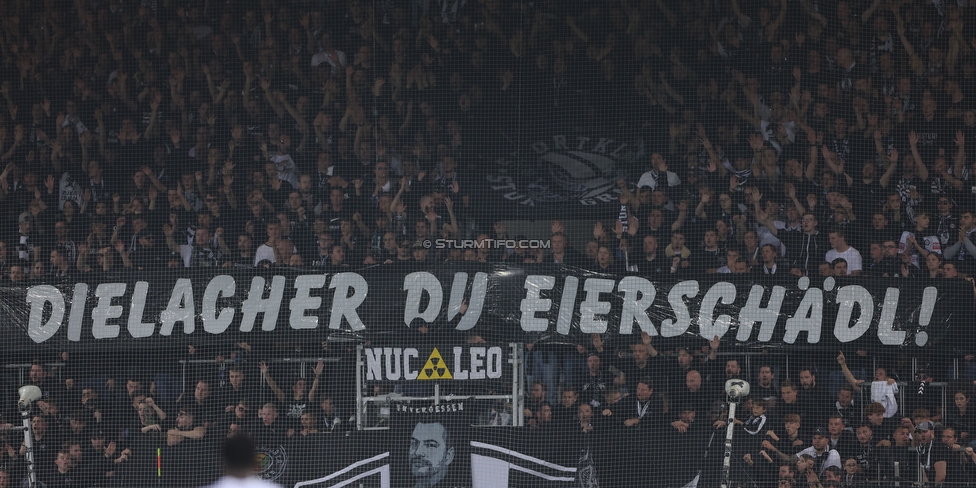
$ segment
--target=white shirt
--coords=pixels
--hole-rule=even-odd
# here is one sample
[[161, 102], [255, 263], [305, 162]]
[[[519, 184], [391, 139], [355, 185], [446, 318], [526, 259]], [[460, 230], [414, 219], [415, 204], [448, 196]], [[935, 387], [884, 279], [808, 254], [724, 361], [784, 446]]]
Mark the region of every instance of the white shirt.
[[276, 263], [276, 259], [274, 251], [268, 244], [263, 244], [258, 247], [255, 253], [254, 264], [255, 266], [263, 260], [267, 260], [272, 263]]
[[638, 181], [638, 187], [647, 186], [651, 187], [652, 190], [656, 190], [660, 186], [661, 182], [666, 182], [665, 188], [679, 186], [681, 183], [680, 177], [674, 172], [668, 171], [663, 175], [653, 169], [644, 173]]
[[[819, 476], [823, 476], [824, 472], [831, 466], [835, 466], [840, 469], [842, 469], [840, 454], [834, 449], [828, 449], [827, 458], [822, 464], [818, 473]], [[816, 459], [817, 457], [815, 448], [811, 446], [799, 452], [795, 455], [798, 460], [802, 454], [807, 454]]]
[[881, 403], [885, 408], [884, 418], [892, 418], [898, 411], [898, 405], [897, 401], [898, 387], [897, 383], [889, 384], [885, 381], [875, 381], [871, 383], [871, 398], [872, 402]]
[[849, 246], [848, 251], [840, 252], [835, 249], [828, 250], [825, 257], [825, 262], [832, 263], [835, 258], [842, 258], [846, 260], [847, 264], [848, 276], [853, 272], [862, 270], [862, 255], [854, 248]]
[[224, 476], [215, 483], [206, 488], [282, 488], [281, 485], [269, 482], [254, 476], [251, 476], [247, 478], [241, 478], [230, 476]]
[[283, 181], [288, 182], [293, 188], [298, 189], [298, 177], [296, 164], [289, 154], [282, 155], [280, 154], [276, 154], [270, 158], [275, 165], [278, 178]]

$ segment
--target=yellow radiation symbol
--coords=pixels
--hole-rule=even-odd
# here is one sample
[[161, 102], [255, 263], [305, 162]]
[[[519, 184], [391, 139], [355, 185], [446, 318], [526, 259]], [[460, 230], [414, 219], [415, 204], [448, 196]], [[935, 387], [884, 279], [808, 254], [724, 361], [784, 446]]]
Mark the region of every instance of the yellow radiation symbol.
[[434, 348], [433, 350], [419, 374], [418, 380], [451, 380], [453, 378], [446, 364], [437, 348]]

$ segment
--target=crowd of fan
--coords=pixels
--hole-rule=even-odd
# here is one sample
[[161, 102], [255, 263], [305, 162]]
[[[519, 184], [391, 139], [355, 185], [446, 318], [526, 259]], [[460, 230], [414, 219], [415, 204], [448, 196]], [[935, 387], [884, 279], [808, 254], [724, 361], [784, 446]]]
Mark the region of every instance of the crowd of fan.
[[976, 410], [968, 406], [973, 396], [972, 380], [958, 380], [948, 384], [949, 405], [942, 405], [942, 392], [927, 386], [932, 377], [922, 374], [919, 391], [899, 396], [899, 384], [886, 368], [873, 366], [879, 359], [859, 350], [850, 360], [841, 352], [833, 369], [801, 366], [788, 378], [784, 364], [769, 356], [741, 364], [739, 358], [718, 357], [718, 336], [701, 351], [680, 348], [671, 356], [655, 348], [646, 333], [638, 344], [616, 348], [608, 347], [595, 335], [591, 347], [578, 346], [586, 361], [584, 372], [571, 378], [553, 396], [545, 370], [557, 368], [558, 354], [535, 365], [537, 379], [532, 381], [524, 413], [527, 425], [539, 432], [532, 449], [543, 458], [575, 463], [609, 486], [687, 486], [696, 477], [702, 486], [717, 486], [722, 477], [723, 453], [729, 415], [725, 385], [728, 380], [747, 380], [752, 386], [749, 396], [737, 399], [730, 464], [730, 486], [827, 486], [840, 487], [895, 486], [899, 483], [930, 483], [935, 486], [969, 486], [976, 478], [975, 438]]
[[[909, 0], [558, 1], [438, 0], [389, 1], [197, 2], [47, 1], [0, 3], [0, 51], [6, 68], [0, 76], [0, 274], [5, 283], [75, 279], [126, 268], [318, 266], [330, 270], [371, 265], [472, 261], [567, 264], [604, 272], [635, 272], [652, 276], [712, 273], [967, 278], [976, 273], [976, 103], [976, 11], [965, 2]], [[638, 128], [648, 147], [645, 166], [618, 180], [619, 211], [594, 224], [592, 237], [566, 233], [569, 214], [551, 223], [552, 249], [427, 249], [424, 240], [511, 238], [504, 221], [484, 219], [480, 189], [486, 169], [473, 162], [505, 137], [503, 128], [516, 123], [537, 129], [552, 125]], [[573, 393], [572, 371], [583, 370], [576, 356], [563, 368], [540, 368], [550, 395]], [[630, 384], [628, 391], [640, 398], [664, 383]], [[826, 417], [810, 422], [804, 416], [801, 430], [820, 427], [834, 432]], [[925, 432], [927, 416], [915, 414], [908, 433]], [[787, 438], [783, 415], [772, 414], [776, 437]], [[125, 463], [123, 448], [110, 453], [113, 438], [96, 448]], [[750, 408], [777, 412], [766, 396]], [[110, 403], [138, 407], [129, 400], [135, 388]], [[844, 425], [860, 434], [861, 418], [850, 418]], [[961, 446], [969, 430], [957, 428]], [[873, 435], [887, 440], [894, 428]]]
[[[8, 68], [0, 85], [0, 154], [4, 225], [0, 271], [6, 281], [62, 279], [124, 268], [317, 266], [331, 268], [454, 260], [564, 263], [606, 271], [653, 273], [724, 273], [968, 277], [976, 262], [973, 171], [976, 119], [971, 82], [976, 65], [969, 9], [952, 2], [895, 1], [702, 2], [587, 5], [570, 3], [415, 2], [229, 5], [211, 6], [143, 3], [4, 4], [2, 50]], [[504, 222], [479, 211], [485, 168], [473, 163], [503, 136], [490, 131], [514, 121], [534, 126], [539, 113], [554, 119], [587, 117], [577, 126], [636, 123], [648, 145], [645, 166], [618, 180], [620, 211], [595, 224], [592, 236], [567, 235], [560, 221], [552, 223], [553, 253], [521, 248], [498, 250], [427, 249], [425, 239], [511, 239]]]
[[[230, 359], [222, 367], [194, 372], [197, 379], [175, 397], [162, 392], [165, 375], [148, 380], [135, 373], [106, 379], [92, 377], [90, 368], [76, 365], [55, 373], [39, 363], [31, 364], [27, 383], [39, 387], [42, 393], [30, 418], [35, 479], [49, 487], [147, 486], [201, 486], [216, 479], [220, 473], [216, 450], [223, 439], [247, 434], [262, 446], [287, 446], [291, 462], [302, 472], [301, 465], [324, 466], [330, 463], [323, 451], [323, 436], [333, 433], [337, 436], [355, 427], [348, 415], [341, 415], [330, 392], [334, 387], [321, 360], [307, 375], [279, 387], [265, 362], [247, 365]], [[17, 486], [28, 476], [27, 450], [22, 432], [12, 430], [12, 416], [0, 419], [0, 487]], [[280, 459], [266, 463], [282, 462], [273, 468], [279, 476], [286, 465]]]

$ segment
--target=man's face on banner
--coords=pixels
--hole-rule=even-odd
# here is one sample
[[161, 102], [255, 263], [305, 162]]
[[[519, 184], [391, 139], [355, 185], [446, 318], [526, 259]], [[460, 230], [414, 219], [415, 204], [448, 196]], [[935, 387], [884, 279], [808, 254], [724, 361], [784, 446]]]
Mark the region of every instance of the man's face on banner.
[[447, 440], [448, 433], [443, 425], [439, 423], [418, 423], [412, 433], [409, 454], [410, 466], [412, 475], [417, 478], [419, 486], [432, 486], [446, 476], [448, 467], [453, 460], [455, 452], [454, 447], [448, 445]]

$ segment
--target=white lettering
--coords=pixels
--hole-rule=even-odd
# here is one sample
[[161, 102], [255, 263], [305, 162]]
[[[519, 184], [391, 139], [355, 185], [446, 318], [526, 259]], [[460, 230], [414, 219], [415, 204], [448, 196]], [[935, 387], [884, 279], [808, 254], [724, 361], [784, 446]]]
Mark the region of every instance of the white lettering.
[[[484, 272], [479, 272], [475, 274], [467, 309], [458, 324], [457, 330], [471, 330], [477, 323], [483, 310], [487, 293], [488, 283], [488, 274]], [[462, 272], [456, 275], [451, 294], [448, 320], [452, 320], [460, 310], [461, 304], [463, 300], [464, 288], [467, 281], [467, 273]], [[455, 298], [455, 293], [458, 289], [458, 275], [463, 275], [463, 279], [460, 285], [460, 290]]]
[[405, 348], [403, 354], [403, 372], [405, 380], [416, 380], [419, 375], [419, 370], [413, 370], [411, 364], [411, 359], [419, 357], [419, 353], [417, 349], [413, 348]]
[[364, 350], [366, 358], [367, 376], [367, 381], [373, 381], [382, 380], [383, 375], [382, 370], [382, 354], [383, 356], [382, 348], [365, 348]]
[[793, 316], [786, 321], [786, 329], [784, 337], [784, 342], [791, 344], [795, 343], [801, 331], [807, 331], [807, 341], [810, 345], [819, 343], [822, 325], [823, 299], [823, 290], [816, 288], [809, 288], [805, 292], [800, 304]]
[[522, 299], [520, 304], [521, 316], [521, 327], [524, 331], [531, 332], [545, 332], [548, 328], [548, 319], [544, 318], [536, 317], [536, 312], [546, 312], [550, 310], [552, 305], [552, 299], [541, 299], [541, 291], [553, 289], [555, 282], [555, 277], [551, 276], [533, 275], [528, 275], [523, 283], [526, 290], [526, 298]]
[[894, 320], [897, 309], [900, 293], [899, 288], [889, 287], [886, 292], [878, 325], [878, 339], [885, 345], [903, 345], [907, 334], [907, 331], [897, 331], [893, 329]]
[[337, 273], [332, 279], [329, 286], [330, 289], [335, 289], [329, 326], [330, 329], [339, 329], [344, 316], [353, 331], [365, 330], [365, 325], [355, 309], [365, 300], [369, 287], [365, 279], [358, 273]]
[[691, 318], [690, 313], [684, 301], [684, 297], [693, 298], [699, 293], [699, 283], [696, 281], [684, 281], [677, 284], [669, 291], [668, 300], [675, 315], [675, 320], [667, 319], [663, 320], [661, 326], [661, 335], [664, 337], [675, 337], [684, 334], [687, 330], [691, 323]]
[[234, 277], [227, 275], [220, 275], [215, 277], [208, 283], [203, 296], [201, 315], [204, 329], [207, 333], [216, 334], [223, 333], [230, 326], [237, 311], [232, 307], [226, 307], [220, 310], [219, 315], [217, 313], [217, 302], [220, 297], [233, 297], [236, 293], [236, 281]]
[[127, 325], [127, 329], [130, 335], [134, 338], [141, 338], [150, 337], [155, 331], [156, 322], [147, 323], [143, 322], [145, 303], [149, 288], [149, 283], [145, 281], [138, 281], [134, 286], [129, 313]]
[[271, 331], [275, 329], [284, 292], [285, 284], [285, 277], [276, 275], [272, 278], [268, 298], [264, 298], [265, 286], [265, 279], [260, 276], [253, 277], [247, 299], [242, 303], [241, 310], [243, 315], [240, 326], [240, 332], [248, 332], [252, 330], [258, 314], [263, 313], [262, 330]]
[[453, 380], [469, 380], [469, 371], [462, 366], [462, 361], [463, 347], [453, 347], [454, 365], [454, 369]]
[[494, 346], [496, 347], [490, 347], [487, 352], [488, 358], [486, 362], [487, 370], [487, 377], [490, 379], [500, 379], [502, 376], [503, 356], [501, 347]]
[[[64, 296], [57, 288], [51, 285], [39, 285], [28, 288], [26, 300], [30, 307], [28, 322], [28, 336], [36, 343], [41, 343], [53, 337], [59, 329], [64, 316], [65, 310]], [[45, 308], [48, 304], [52, 305], [51, 314], [47, 321], [42, 323]]]
[[315, 275], [303, 275], [296, 277], [294, 285], [296, 292], [296, 296], [290, 300], [289, 305], [290, 310], [289, 323], [292, 329], [315, 329], [318, 325], [319, 319], [318, 315], [306, 316], [305, 311], [320, 308], [322, 301], [322, 297], [314, 297], [310, 296], [310, 289], [320, 289], [325, 286], [326, 278], [324, 274], [317, 274]]
[[[427, 323], [433, 323], [439, 314], [443, 301], [443, 290], [439, 281], [432, 273], [420, 271], [408, 274], [404, 279], [403, 290], [407, 291], [406, 303], [404, 305], [404, 323], [409, 327], [414, 319], [420, 318]], [[424, 311], [419, 310], [424, 292], [428, 293], [429, 301]]]
[[621, 313], [620, 334], [632, 334], [633, 324], [636, 320], [639, 329], [653, 337], [658, 334], [647, 313], [656, 296], [656, 290], [654, 286], [649, 280], [634, 276], [629, 276], [622, 279], [616, 288], [623, 293], [623, 304]]
[[81, 336], [87, 301], [87, 295], [89, 291], [89, 286], [85, 283], [76, 283], [74, 290], [73, 297], [69, 314], [68, 331], [68, 340], [74, 342], [80, 342]]
[[[850, 285], [839, 288], [835, 301], [840, 305], [838, 311], [834, 328], [834, 335], [840, 342], [845, 343], [853, 341], [861, 337], [870, 327], [874, 311], [874, 303], [871, 294], [863, 287], [859, 285]], [[860, 308], [859, 316], [853, 326], [849, 325], [856, 305]]]
[[123, 311], [123, 307], [119, 305], [111, 305], [112, 299], [124, 295], [127, 285], [124, 283], [104, 283], [97, 286], [95, 292], [97, 299], [96, 307], [92, 310], [92, 334], [95, 339], [100, 339], [115, 338], [119, 336], [120, 330], [120, 326], [116, 324], [108, 324], [108, 320], [121, 317]]
[[400, 348], [384, 348], [383, 353], [385, 357], [386, 375], [386, 379], [392, 381], [398, 381], [401, 377], [401, 354], [402, 352]]
[[733, 303], [736, 297], [736, 288], [732, 283], [720, 282], [712, 286], [706, 293], [702, 301], [699, 313], [699, 325], [700, 335], [710, 341], [714, 336], [723, 337], [730, 327], [732, 320], [731, 316], [724, 314], [719, 316], [713, 321], [714, 308], [720, 303], [730, 304]]
[[485, 347], [472, 347], [469, 349], [471, 370], [470, 379], [477, 380], [485, 379], [486, 375], [486, 371], [483, 369], [484, 365], [484, 360], [487, 351]]
[[601, 293], [610, 293], [613, 291], [615, 284], [614, 280], [594, 278], [585, 279], [584, 285], [585, 299], [580, 305], [580, 316], [579, 323], [580, 331], [587, 334], [594, 333], [606, 333], [608, 326], [608, 321], [605, 319], [598, 319], [596, 315], [605, 315], [609, 313], [611, 306], [610, 302], [598, 300]]
[[169, 336], [172, 332], [176, 322], [183, 322], [184, 334], [192, 334], [195, 329], [195, 308], [193, 299], [192, 282], [186, 278], [182, 278], [177, 280], [167, 308], [160, 315], [161, 325], [160, 330], [160, 334], [164, 336]]
[[739, 329], [736, 337], [738, 341], [744, 342], [750, 339], [754, 325], [758, 323], [760, 326], [759, 341], [764, 342], [770, 341], [780, 316], [780, 311], [785, 297], [786, 289], [780, 286], [774, 286], [766, 307], [762, 307], [762, 301], [765, 291], [764, 287], [755, 284], [751, 290], [746, 304], [739, 312]]
[[557, 319], [557, 333], [564, 335], [568, 335], [571, 330], [576, 300], [578, 292], [579, 279], [574, 276], [567, 276], [564, 281]]

